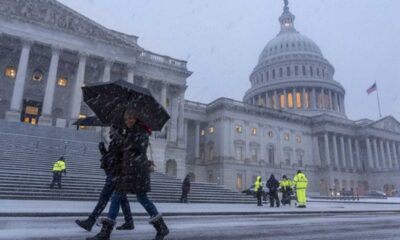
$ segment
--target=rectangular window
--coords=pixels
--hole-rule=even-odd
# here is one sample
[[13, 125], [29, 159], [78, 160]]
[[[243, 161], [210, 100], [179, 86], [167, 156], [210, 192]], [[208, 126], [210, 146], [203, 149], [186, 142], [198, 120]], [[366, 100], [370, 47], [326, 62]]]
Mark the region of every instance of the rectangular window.
[[38, 107], [30, 106], [26, 106], [25, 110], [25, 114], [34, 115], [38, 115], [39, 111], [39, 108]]
[[214, 127], [209, 127], [209, 133], [214, 133]]
[[291, 74], [290, 67], [287, 67], [287, 76], [290, 76]]
[[243, 160], [243, 147], [241, 146], [237, 146], [236, 149], [236, 159], [239, 160]]
[[290, 140], [289, 135], [289, 133], [284, 133], [284, 139], [285, 141], [289, 141]]
[[256, 148], [252, 148], [251, 152], [252, 156], [252, 160], [254, 161], [258, 161], [258, 149]]
[[272, 71], [272, 79], [275, 79], [276, 75], [275, 70], [274, 68]]
[[269, 72], [267, 70], [266, 75], [266, 79], [268, 82], [269, 78]]
[[283, 69], [281, 67], [279, 70], [279, 77], [281, 77], [282, 79], [283, 75]]
[[295, 66], [295, 76], [298, 76], [298, 66]]
[[236, 125], [235, 129], [237, 133], [242, 133], [242, 126], [240, 125]]
[[251, 133], [253, 134], [251, 135], [256, 135], [257, 133], [257, 128], [252, 128]]
[[293, 108], [293, 97], [292, 93], [289, 93], [287, 94], [288, 98], [288, 106], [289, 108]]
[[203, 128], [200, 133], [201, 136], [204, 136], [205, 134], [205, 130]]
[[310, 69], [310, 76], [313, 76], [313, 69], [311, 65], [309, 69]]
[[296, 94], [296, 104], [297, 108], [301, 109], [300, 108], [302, 107], [301, 94], [302, 93], [298, 92]]
[[306, 74], [306, 67], [304, 66], [302, 66], [302, 73], [304, 77]]

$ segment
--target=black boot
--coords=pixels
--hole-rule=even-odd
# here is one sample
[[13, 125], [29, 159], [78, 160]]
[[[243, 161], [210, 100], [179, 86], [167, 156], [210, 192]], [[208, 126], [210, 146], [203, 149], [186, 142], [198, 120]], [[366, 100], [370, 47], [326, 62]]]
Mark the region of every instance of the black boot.
[[133, 219], [129, 221], [125, 221], [125, 223], [120, 226], [116, 227], [117, 230], [133, 230], [134, 228], [134, 223]]
[[101, 219], [102, 228], [100, 232], [96, 235], [93, 237], [87, 238], [87, 240], [110, 240], [110, 236], [113, 229], [113, 227], [115, 223], [116, 222], [108, 218], [103, 218], [105, 219]]
[[89, 217], [88, 219], [82, 221], [80, 220], [75, 220], [75, 223], [81, 227], [82, 228], [89, 232], [90, 232], [92, 228], [95, 223], [95, 219], [93, 219]]
[[156, 236], [155, 236], [154, 240], [163, 240], [165, 236], [169, 234], [169, 230], [162, 217], [161, 214], [158, 214], [158, 215], [154, 217], [150, 220], [150, 224], [152, 224], [156, 230], [157, 232]]

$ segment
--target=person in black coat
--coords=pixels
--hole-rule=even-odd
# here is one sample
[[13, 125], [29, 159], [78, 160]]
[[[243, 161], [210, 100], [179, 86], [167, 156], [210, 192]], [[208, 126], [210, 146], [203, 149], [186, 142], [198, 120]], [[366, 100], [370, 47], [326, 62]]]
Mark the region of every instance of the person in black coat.
[[102, 227], [101, 232], [92, 238], [88, 238], [88, 240], [108, 240], [115, 224], [115, 220], [118, 214], [121, 201], [124, 194], [131, 193], [135, 194], [138, 201], [145, 209], [150, 216], [150, 224], [153, 225], [157, 232], [155, 239], [158, 240], [162, 240], [170, 232], [163, 218], [152, 201], [148, 198], [147, 193], [151, 190], [150, 177], [150, 162], [147, 157], [147, 149], [149, 142], [149, 135], [151, 134], [151, 130], [134, 115], [134, 111], [128, 110], [124, 114], [125, 123], [126, 127], [121, 151], [122, 151], [121, 166], [117, 175], [117, 182], [114, 195], [113, 195], [107, 218], [102, 219]]
[[[91, 231], [91, 230], [97, 219], [101, 214], [105, 208], [115, 189], [117, 181], [116, 182], [116, 177], [119, 171], [119, 167], [121, 156], [121, 149], [123, 141], [122, 134], [121, 130], [111, 125], [110, 132], [110, 138], [111, 140], [108, 149], [108, 151], [103, 142], [99, 142], [99, 150], [102, 156], [100, 160], [101, 164], [101, 168], [105, 171], [106, 179], [97, 204], [88, 218], [84, 220], [75, 219], [75, 223], [87, 231]], [[129, 230], [134, 229], [134, 223], [130, 207], [129, 202], [126, 195], [123, 196], [121, 196], [121, 206], [125, 219], [125, 223], [118, 227], [117, 226], [117, 230]]]
[[187, 203], [188, 201], [188, 194], [191, 190], [191, 187], [190, 176], [188, 175], [187, 174], [182, 184], [182, 193], [180, 201], [182, 203]]
[[274, 207], [274, 200], [276, 203], [276, 207], [279, 207], [280, 205], [278, 194], [278, 190], [280, 185], [278, 180], [275, 178], [273, 174], [271, 174], [271, 175], [266, 184], [266, 185], [269, 190], [270, 203], [270, 207]]

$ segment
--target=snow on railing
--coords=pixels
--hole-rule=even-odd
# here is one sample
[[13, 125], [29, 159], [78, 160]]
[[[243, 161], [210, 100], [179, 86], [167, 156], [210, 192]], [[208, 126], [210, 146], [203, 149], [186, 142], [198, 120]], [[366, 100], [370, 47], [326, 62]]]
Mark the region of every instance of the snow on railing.
[[174, 66], [186, 69], [186, 66], [187, 62], [185, 61], [174, 59], [168, 56], [165, 56], [153, 53], [149, 51], [144, 51], [140, 54], [140, 58], [160, 63]]

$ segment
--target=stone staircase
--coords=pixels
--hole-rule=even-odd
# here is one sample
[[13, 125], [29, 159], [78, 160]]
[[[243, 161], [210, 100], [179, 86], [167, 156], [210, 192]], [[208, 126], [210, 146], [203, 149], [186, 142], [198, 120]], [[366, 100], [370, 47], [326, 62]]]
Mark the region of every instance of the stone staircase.
[[[85, 141], [80, 141], [75, 138], [64, 139], [59, 137], [63, 135], [58, 133], [56, 138], [52, 131], [56, 128], [46, 127], [41, 127], [40, 131], [48, 131], [47, 136], [28, 135], [21, 132], [14, 133], [2, 131], [0, 126], [0, 198], [5, 199], [56, 200], [96, 201], [104, 184], [105, 176], [103, 171], [99, 166], [99, 159], [100, 155], [97, 149], [99, 134], [95, 134], [91, 131], [82, 131], [76, 134], [92, 134], [93, 136], [85, 136]], [[192, 191], [189, 195], [189, 201], [193, 203], [254, 203], [255, 199], [215, 184], [195, 182], [192, 185]], [[158, 172], [154, 172], [151, 179], [152, 183], [152, 190], [148, 195], [156, 202], [178, 202], [181, 192], [181, 180], [166, 175]], [[62, 155], [66, 158], [67, 176], [63, 176], [63, 188], [48, 189], [52, 178], [52, 164]], [[77, 131], [70, 129], [65, 129], [64, 131]], [[131, 200], [135, 200], [133, 196], [129, 196]], [[69, 136], [73, 133], [65, 134]]]

